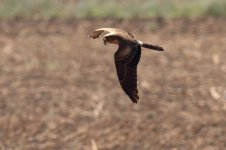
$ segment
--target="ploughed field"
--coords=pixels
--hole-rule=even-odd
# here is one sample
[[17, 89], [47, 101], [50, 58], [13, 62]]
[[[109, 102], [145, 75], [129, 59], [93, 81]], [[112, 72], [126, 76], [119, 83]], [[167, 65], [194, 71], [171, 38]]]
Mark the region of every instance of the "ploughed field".
[[[83, 150], [139, 150], [189, 150], [193, 149], [204, 150], [219, 150], [226, 149], [226, 37], [225, 18], [183, 19], [166, 20], [160, 19], [120, 20], [109, 19], [103, 20], [73, 20], [64, 22], [59, 20], [45, 21], [0, 21], [0, 28], [0, 149], [6, 150], [10, 149], [27, 150], [45, 149], [52, 150], [60, 149]], [[166, 51], [160, 52], [143, 49], [141, 60], [138, 67], [138, 73], [140, 100], [139, 104], [133, 104], [122, 90], [118, 82], [114, 64], [113, 55], [118, 46], [110, 45], [104, 46], [101, 38], [95, 40], [88, 38], [88, 34], [93, 30], [101, 27], [115, 27], [132, 32], [136, 38], [151, 43], [161, 45]]]

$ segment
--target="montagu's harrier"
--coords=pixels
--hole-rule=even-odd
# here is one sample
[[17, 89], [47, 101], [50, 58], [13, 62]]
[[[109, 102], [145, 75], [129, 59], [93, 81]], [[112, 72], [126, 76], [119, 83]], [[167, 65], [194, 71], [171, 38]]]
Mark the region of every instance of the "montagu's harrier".
[[134, 39], [134, 37], [131, 33], [121, 30], [113, 28], [100, 28], [92, 32], [89, 36], [90, 37], [94, 39], [98, 38], [102, 33], [107, 32], [107, 34], [103, 37], [103, 41], [105, 45], [108, 43], [118, 44], [119, 46], [117, 51], [115, 52], [114, 57], [118, 78], [122, 88], [127, 95], [129, 96], [132, 101], [132, 102], [137, 103], [139, 100], [139, 95], [137, 87], [137, 66], [139, 62], [141, 55], [141, 47], [148, 48], [154, 50], [160, 51], [164, 51], [165, 50], [161, 47], [156, 45], [148, 44], [138, 40]]

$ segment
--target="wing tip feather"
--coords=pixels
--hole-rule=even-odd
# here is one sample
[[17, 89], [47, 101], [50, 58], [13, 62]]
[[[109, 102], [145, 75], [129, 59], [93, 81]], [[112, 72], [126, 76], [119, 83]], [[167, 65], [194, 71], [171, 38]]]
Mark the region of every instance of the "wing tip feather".
[[135, 99], [129, 98], [133, 101], [132, 102], [136, 104], [140, 101], [139, 98], [133, 98]]

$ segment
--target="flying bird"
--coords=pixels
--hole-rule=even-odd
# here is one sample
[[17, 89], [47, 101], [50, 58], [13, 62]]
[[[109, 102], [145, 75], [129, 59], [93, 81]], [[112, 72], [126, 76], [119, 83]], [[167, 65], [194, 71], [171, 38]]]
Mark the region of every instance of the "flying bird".
[[102, 33], [106, 33], [107, 34], [103, 37], [103, 41], [105, 45], [108, 43], [112, 44], [116, 44], [119, 46], [117, 50], [114, 54], [114, 59], [117, 73], [120, 84], [125, 93], [127, 94], [132, 101], [132, 102], [137, 103], [139, 100], [139, 94], [137, 86], [138, 85], [137, 78], [137, 66], [139, 62], [141, 55], [141, 47], [159, 51], [163, 51], [165, 50], [161, 47], [156, 45], [149, 44], [135, 39], [133, 35], [129, 32], [123, 30], [112, 28], [100, 28], [95, 30], [88, 36], [91, 38], [95, 39], [99, 37]]

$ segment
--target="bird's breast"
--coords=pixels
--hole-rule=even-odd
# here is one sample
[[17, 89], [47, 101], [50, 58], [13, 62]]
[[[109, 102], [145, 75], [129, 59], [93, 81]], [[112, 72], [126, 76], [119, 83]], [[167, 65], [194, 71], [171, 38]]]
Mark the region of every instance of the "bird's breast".
[[133, 52], [133, 48], [132, 50], [128, 45], [127, 47], [121, 48], [120, 48], [116, 51], [115, 55], [118, 61], [126, 59], [132, 56]]
[[112, 40], [107, 41], [111, 44], [119, 44], [119, 41], [116, 39]]

